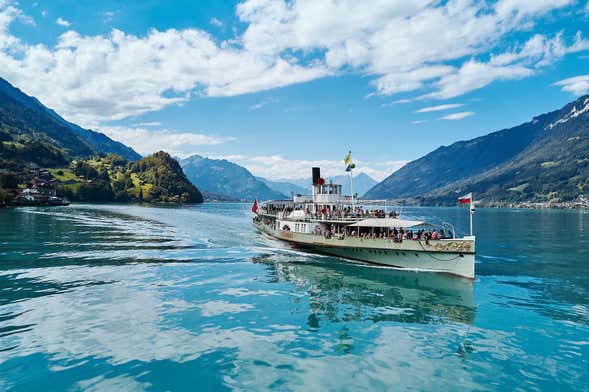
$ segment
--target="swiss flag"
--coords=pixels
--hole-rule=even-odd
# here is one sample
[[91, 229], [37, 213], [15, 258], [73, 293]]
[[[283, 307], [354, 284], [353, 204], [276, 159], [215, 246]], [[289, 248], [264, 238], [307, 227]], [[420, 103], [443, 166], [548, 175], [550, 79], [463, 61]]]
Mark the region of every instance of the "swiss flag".
[[464, 204], [471, 203], [472, 199], [472, 193], [470, 193], [463, 196], [458, 199], [460, 203], [460, 204]]
[[257, 198], [254, 202], [251, 210], [252, 212], [257, 214], [259, 209], [257, 200]]

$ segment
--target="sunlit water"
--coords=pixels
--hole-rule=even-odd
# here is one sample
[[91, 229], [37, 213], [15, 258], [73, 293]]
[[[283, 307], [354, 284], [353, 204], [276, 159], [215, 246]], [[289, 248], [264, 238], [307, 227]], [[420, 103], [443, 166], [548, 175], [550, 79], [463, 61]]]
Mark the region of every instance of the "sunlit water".
[[[304, 253], [256, 233], [250, 222], [249, 204], [208, 204], [182, 208], [111, 205], [76, 205], [68, 207], [0, 210], [0, 390], [184, 390], [265, 389], [314, 391], [331, 390], [589, 390], [589, 213], [574, 211], [477, 210], [477, 279], [473, 282], [433, 273], [402, 271], [347, 263], [341, 259]], [[456, 223], [458, 233], [468, 229], [465, 209], [404, 209], [404, 217], [427, 217]]]

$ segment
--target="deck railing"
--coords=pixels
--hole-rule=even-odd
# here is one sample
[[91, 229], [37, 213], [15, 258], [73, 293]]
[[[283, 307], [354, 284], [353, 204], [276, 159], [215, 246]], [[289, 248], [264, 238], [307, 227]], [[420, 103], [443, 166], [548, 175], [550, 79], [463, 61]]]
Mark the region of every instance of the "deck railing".
[[278, 219], [292, 220], [308, 222], [315, 221], [337, 222], [350, 223], [355, 222], [362, 219], [373, 218], [384, 218], [385, 216], [374, 214], [367, 213], [365, 214], [349, 214], [342, 216], [339, 214], [306, 214], [302, 216], [300, 215], [294, 217], [289, 214], [285, 214], [281, 211], [275, 212], [267, 212], [263, 210], [260, 210], [260, 214], [265, 216], [272, 217]]

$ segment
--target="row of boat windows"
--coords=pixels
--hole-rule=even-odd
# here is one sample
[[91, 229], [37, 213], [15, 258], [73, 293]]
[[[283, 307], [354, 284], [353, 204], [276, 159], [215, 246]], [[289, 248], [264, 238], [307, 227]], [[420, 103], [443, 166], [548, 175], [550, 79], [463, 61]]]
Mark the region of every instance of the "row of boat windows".
[[303, 233], [307, 232], [307, 228], [308, 224], [300, 223], [295, 223], [295, 231], [298, 232], [303, 232]]
[[[369, 252], [367, 253], [378, 254], [387, 255], [392, 254], [396, 254], [394, 255], [399, 256], [401, 255], [405, 256], [408, 254], [405, 252], [393, 251], [373, 250], [369, 249], [365, 251]], [[349, 251], [355, 253], [362, 252], [366, 249], [348, 248], [347, 249]], [[415, 253], [415, 257], [419, 257], [419, 253]], [[464, 257], [464, 255], [459, 253], [459, 257]]]
[[[366, 250], [368, 253], [377, 254], [387, 255], [391, 254], [395, 254], [397, 256], [401, 256], [399, 255], [407, 256], [406, 252], [391, 251], [375, 250], [370, 249]], [[366, 249], [351, 248], [347, 248], [348, 251], [357, 253], [366, 251], [364, 250]], [[415, 253], [415, 257], [419, 257], [418, 253]]]

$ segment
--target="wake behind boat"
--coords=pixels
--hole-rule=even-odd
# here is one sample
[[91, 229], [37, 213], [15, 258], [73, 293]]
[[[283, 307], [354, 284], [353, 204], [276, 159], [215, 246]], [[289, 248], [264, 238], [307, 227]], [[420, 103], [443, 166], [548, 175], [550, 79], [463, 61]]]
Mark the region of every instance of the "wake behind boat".
[[[361, 206], [356, 196], [343, 196], [341, 184], [326, 183], [320, 176], [320, 168], [312, 168], [312, 184], [313, 194], [309, 196], [297, 195], [291, 200], [270, 200], [259, 204], [255, 202], [252, 210], [256, 215], [252, 222], [261, 232], [308, 250], [386, 266], [442, 272], [473, 279], [475, 275], [474, 261], [475, 257], [475, 238], [472, 234], [472, 196], [468, 195], [460, 200], [471, 204], [471, 235], [456, 239], [453, 227], [448, 224], [436, 225], [423, 221], [400, 219], [395, 212], [387, 213], [381, 209], [369, 210]], [[362, 204], [370, 204], [370, 201], [362, 200]]]

